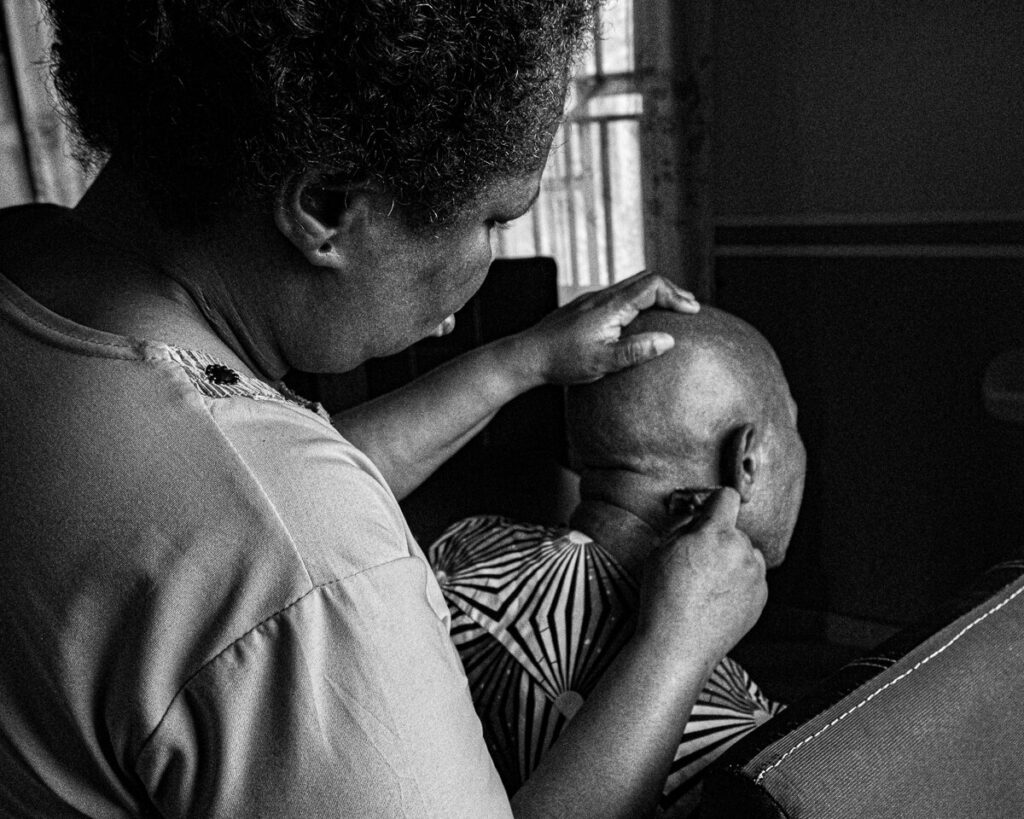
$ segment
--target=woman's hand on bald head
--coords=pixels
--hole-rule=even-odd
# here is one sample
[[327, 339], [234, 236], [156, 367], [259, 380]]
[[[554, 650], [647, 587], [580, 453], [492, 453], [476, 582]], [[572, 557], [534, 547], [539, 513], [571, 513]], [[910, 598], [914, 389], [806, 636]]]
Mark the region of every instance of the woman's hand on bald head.
[[700, 308], [693, 295], [667, 279], [654, 274], [641, 273], [603, 289], [585, 294], [555, 311], [517, 337], [525, 366], [532, 367], [540, 383], [581, 384], [594, 381], [607, 374], [643, 363], [670, 350], [675, 342], [671, 334], [662, 332], [643, 332], [623, 337], [623, 329], [646, 309], [656, 307], [686, 314], [696, 313]]

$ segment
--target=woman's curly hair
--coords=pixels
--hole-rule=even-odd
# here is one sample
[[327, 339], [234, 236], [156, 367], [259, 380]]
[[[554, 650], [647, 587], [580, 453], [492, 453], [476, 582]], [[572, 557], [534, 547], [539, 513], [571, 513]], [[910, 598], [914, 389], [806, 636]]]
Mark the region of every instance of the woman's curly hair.
[[560, 116], [569, 73], [590, 32], [598, 0], [45, 0], [56, 33], [52, 52], [55, 83], [86, 160], [115, 156], [155, 194], [155, 201], [192, 210], [238, 196], [265, 202], [285, 173], [321, 169], [345, 184], [375, 184], [393, 196], [411, 221], [422, 224], [449, 220], [488, 184], [502, 177], [527, 173], [543, 161], [553, 125]]

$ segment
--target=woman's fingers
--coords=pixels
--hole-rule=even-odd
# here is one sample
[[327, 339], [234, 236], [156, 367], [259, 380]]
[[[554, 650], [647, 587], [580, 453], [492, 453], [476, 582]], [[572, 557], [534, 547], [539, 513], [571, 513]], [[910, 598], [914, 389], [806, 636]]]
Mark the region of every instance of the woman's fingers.
[[648, 361], [670, 350], [675, 340], [665, 332], [649, 332], [623, 337], [622, 330], [644, 310], [655, 306], [683, 313], [694, 313], [701, 309], [691, 293], [658, 275], [641, 273], [603, 289], [585, 294], [557, 310], [520, 336], [533, 351], [528, 357], [538, 362], [536, 370], [543, 382], [565, 384], [590, 382], [610, 373]]
[[648, 273], [640, 273], [613, 285], [606, 291], [620, 303], [620, 309], [629, 315], [627, 323], [641, 311], [655, 306], [685, 313], [699, 312], [700, 306], [693, 294], [687, 290], [661, 276]]
[[[616, 336], [644, 310], [655, 306], [683, 313], [697, 313], [700, 307], [693, 294], [660, 276], [642, 273], [609, 287], [616, 323], [615, 332]], [[637, 365], [663, 354], [674, 347], [674, 339], [667, 333], [650, 332], [636, 334], [616, 341], [610, 345], [609, 372]]]
[[634, 366], [655, 358], [673, 348], [675, 341], [670, 334], [659, 332], [649, 332], [634, 335], [622, 340], [615, 342], [607, 347], [607, 353], [610, 365], [608, 371], [615, 371]]
[[734, 489], [727, 486], [717, 490], [709, 497], [702, 510], [702, 522], [698, 528], [719, 531], [730, 529], [736, 526], [740, 505], [740, 494]]
[[[691, 314], [699, 311], [699, 304], [690, 292], [663, 278], [652, 274], [640, 273], [605, 290], [612, 300], [610, 304], [615, 317], [613, 331], [616, 336], [644, 310], [654, 306]], [[670, 334], [659, 332], [640, 333], [618, 340], [608, 346], [609, 372], [637, 365], [654, 358], [673, 348], [675, 342]]]

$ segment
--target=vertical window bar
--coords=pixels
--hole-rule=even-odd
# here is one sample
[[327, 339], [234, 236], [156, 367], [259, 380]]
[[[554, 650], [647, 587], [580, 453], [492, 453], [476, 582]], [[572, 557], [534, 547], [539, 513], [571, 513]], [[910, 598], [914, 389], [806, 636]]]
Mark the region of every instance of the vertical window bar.
[[599, 167], [599, 163], [595, 162], [593, 140], [593, 125], [587, 121], [575, 124], [580, 148], [581, 166], [577, 194], [581, 207], [586, 236], [585, 251], [589, 273], [590, 284], [605, 284], [606, 279], [601, 261], [601, 242], [598, 235], [598, 212], [602, 209], [595, 185], [594, 171]]
[[609, 156], [610, 152], [609, 147], [608, 123], [602, 120], [597, 125], [599, 138], [602, 197], [604, 203], [603, 216], [605, 239], [605, 256], [608, 272], [607, 283], [614, 283], [617, 279], [617, 272], [615, 264], [615, 249], [612, 210], [612, 195], [611, 174]]
[[549, 218], [546, 228], [551, 251], [559, 261], [563, 280], [571, 284], [575, 271], [567, 262], [568, 256], [565, 245], [565, 238], [568, 232], [562, 199], [565, 185], [564, 149], [562, 142], [565, 138], [566, 131], [564, 125], [556, 137], [559, 141], [557, 150], [553, 156], [553, 173], [548, 187], [549, 199], [545, 211]]
[[568, 224], [569, 265], [572, 272], [571, 282], [576, 286], [582, 285], [581, 269], [578, 256], [577, 245], [578, 232], [576, 218], [575, 198], [574, 194], [576, 178], [574, 167], [574, 154], [572, 146], [572, 133], [573, 123], [566, 122], [565, 127], [565, 138], [563, 143], [565, 176], [564, 174], [563, 199], [565, 205]]
[[539, 255], [543, 253], [542, 249], [545, 245], [544, 240], [544, 224], [541, 215], [542, 207], [535, 207], [530, 210], [535, 255]]

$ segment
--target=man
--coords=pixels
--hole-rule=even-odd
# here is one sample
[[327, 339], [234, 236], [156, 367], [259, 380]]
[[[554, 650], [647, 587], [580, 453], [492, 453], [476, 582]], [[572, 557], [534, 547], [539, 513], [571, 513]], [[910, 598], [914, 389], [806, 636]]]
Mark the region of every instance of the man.
[[[638, 318], [628, 330], [670, 332], [676, 347], [653, 363], [568, 391], [570, 448], [580, 477], [580, 500], [567, 529], [520, 523], [494, 516], [472, 517], [450, 527], [428, 551], [452, 613], [452, 633], [462, 658], [490, 748], [507, 788], [516, 790], [552, 745], [633, 629], [645, 557], [673, 533], [697, 523], [708, 496], [723, 486], [733, 487], [741, 497], [737, 525], [772, 567], [783, 561], [802, 498], [806, 456], [796, 425], [796, 409], [777, 357], [764, 337], [738, 318], [707, 306], [695, 317], [654, 310]], [[662, 807], [689, 803], [694, 775], [739, 738], [782, 708], [768, 700], [739, 665], [727, 658], [716, 667], [686, 726], [663, 792]]]

